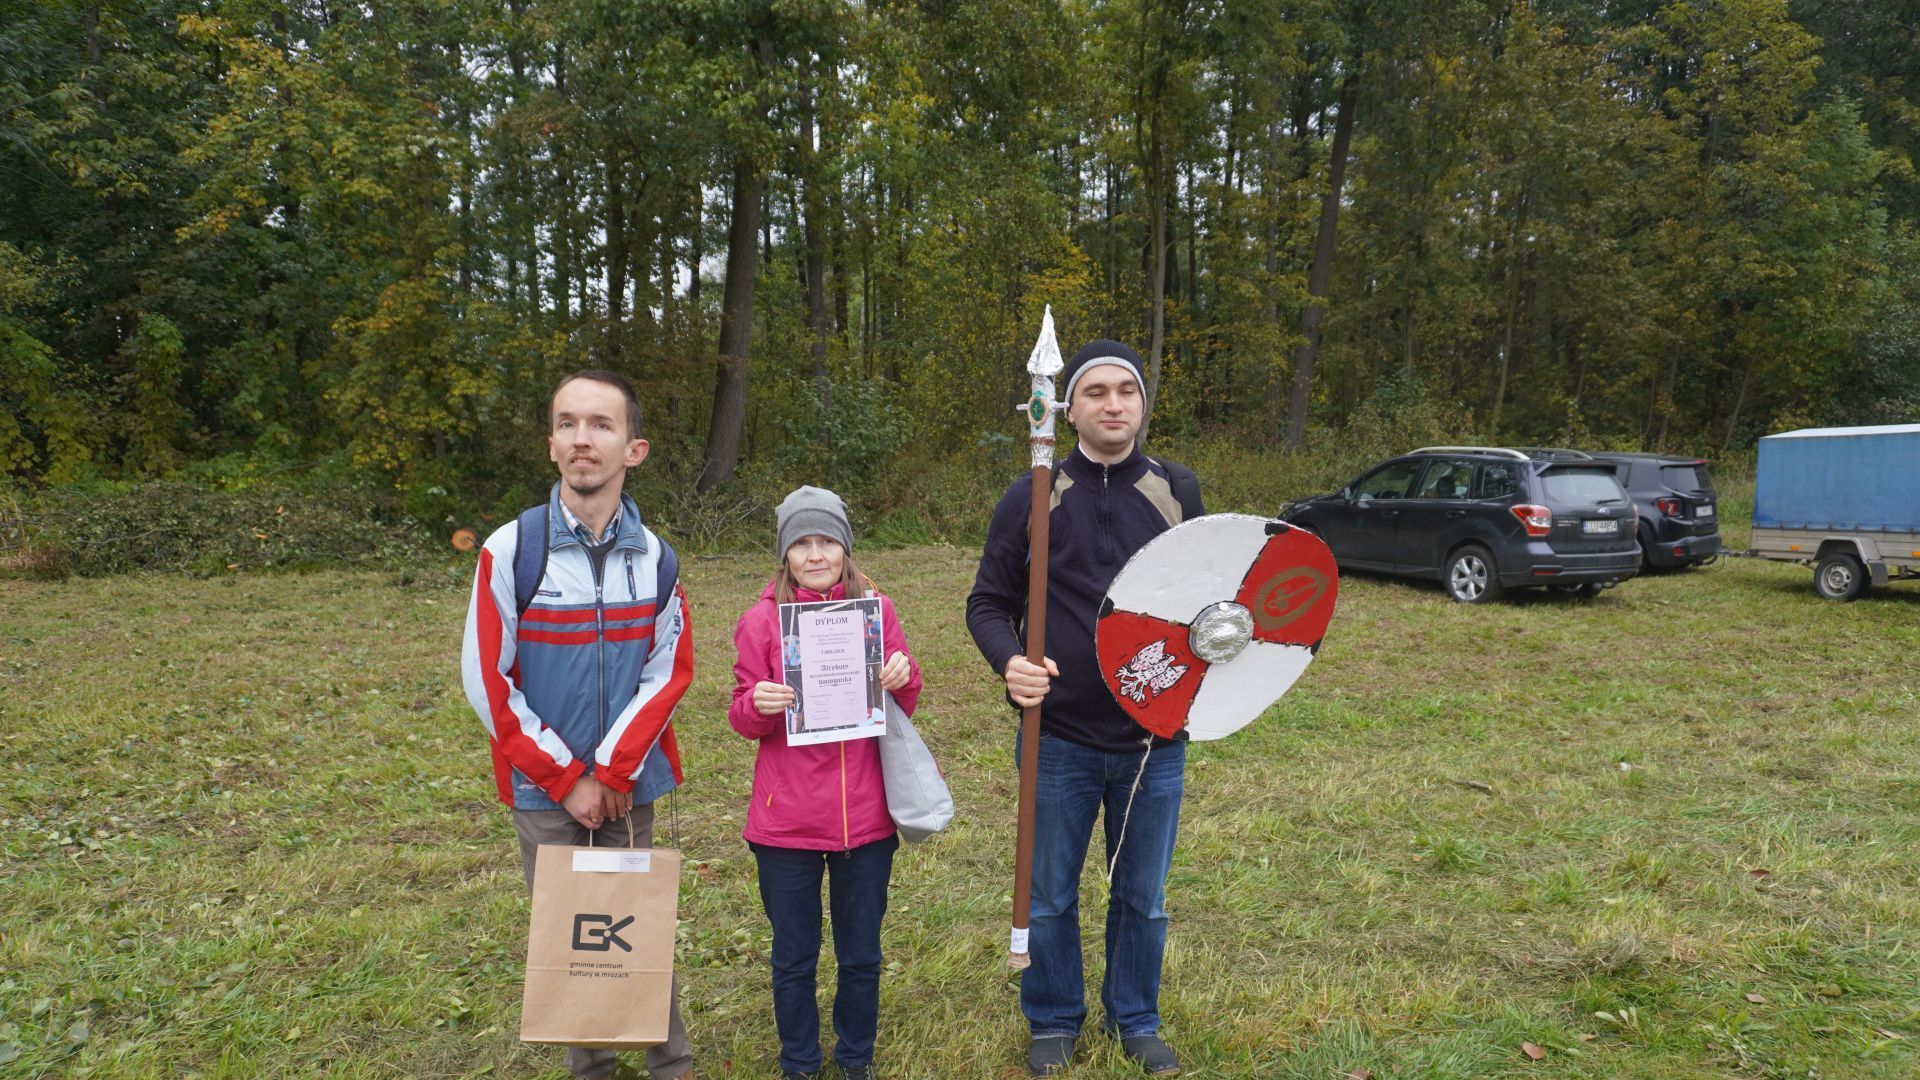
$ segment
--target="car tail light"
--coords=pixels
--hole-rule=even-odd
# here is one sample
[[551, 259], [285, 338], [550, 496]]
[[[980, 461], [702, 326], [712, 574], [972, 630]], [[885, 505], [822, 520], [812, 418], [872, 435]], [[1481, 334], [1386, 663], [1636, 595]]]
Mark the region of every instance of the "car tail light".
[[1679, 516], [1681, 509], [1681, 501], [1676, 497], [1664, 497], [1655, 499], [1654, 506], [1664, 514], [1670, 516]]
[[1552, 515], [1549, 507], [1533, 504], [1520, 504], [1512, 507], [1511, 512], [1518, 518], [1525, 528], [1527, 535], [1533, 537], [1544, 537], [1549, 535], [1552, 522]]

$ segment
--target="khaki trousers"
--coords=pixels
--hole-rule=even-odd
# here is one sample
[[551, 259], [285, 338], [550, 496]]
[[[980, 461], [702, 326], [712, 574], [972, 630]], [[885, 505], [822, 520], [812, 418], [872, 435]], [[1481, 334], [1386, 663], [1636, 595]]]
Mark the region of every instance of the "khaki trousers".
[[[531, 893], [536, 849], [542, 845], [650, 848], [654, 822], [653, 805], [635, 805], [629, 818], [609, 820], [597, 830], [588, 830], [564, 810], [538, 811], [515, 809], [513, 813], [526, 886]], [[674, 977], [667, 1042], [646, 1049], [645, 1065], [651, 1080], [672, 1080], [691, 1071], [693, 1060], [678, 1004], [678, 980]], [[580, 1047], [568, 1047], [565, 1064], [572, 1075], [587, 1080], [601, 1080], [612, 1075], [618, 1064], [617, 1051]]]

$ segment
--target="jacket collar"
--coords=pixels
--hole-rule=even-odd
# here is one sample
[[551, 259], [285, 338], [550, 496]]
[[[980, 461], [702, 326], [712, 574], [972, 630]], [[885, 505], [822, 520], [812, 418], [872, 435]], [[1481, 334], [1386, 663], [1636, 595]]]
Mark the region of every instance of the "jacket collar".
[[[632, 550], [644, 555], [648, 550], [647, 535], [637, 505], [631, 497], [623, 492], [621, 496], [620, 511], [616, 522], [613, 550]], [[561, 503], [560, 495], [561, 485], [557, 481], [550, 491], [548, 516], [550, 549], [566, 545], [582, 546], [579, 537], [567, 526], [567, 513]]]
[[1062, 464], [1062, 468], [1072, 476], [1076, 482], [1096, 483], [1104, 479], [1109, 483], [1131, 483], [1139, 479], [1146, 471], [1148, 459], [1136, 447], [1130, 451], [1127, 457], [1111, 465], [1104, 465], [1091, 459], [1076, 445]]

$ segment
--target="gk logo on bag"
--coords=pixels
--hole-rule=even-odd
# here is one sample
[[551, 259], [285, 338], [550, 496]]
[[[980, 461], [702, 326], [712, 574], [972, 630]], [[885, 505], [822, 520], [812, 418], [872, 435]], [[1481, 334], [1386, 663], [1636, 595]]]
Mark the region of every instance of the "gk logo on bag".
[[582, 913], [575, 915], [572, 945], [573, 950], [606, 952], [616, 945], [623, 951], [631, 952], [632, 948], [618, 933], [635, 921], [632, 915], [615, 922], [611, 915]]

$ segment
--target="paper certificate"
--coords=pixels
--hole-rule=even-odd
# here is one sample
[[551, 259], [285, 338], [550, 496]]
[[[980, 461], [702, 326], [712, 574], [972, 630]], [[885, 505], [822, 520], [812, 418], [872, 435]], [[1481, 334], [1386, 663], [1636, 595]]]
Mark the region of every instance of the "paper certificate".
[[879, 597], [789, 604], [780, 605], [781, 647], [785, 684], [794, 689], [795, 701], [786, 713], [788, 745], [810, 745], [877, 736], [885, 731], [885, 709], [879, 673], [884, 655]]

